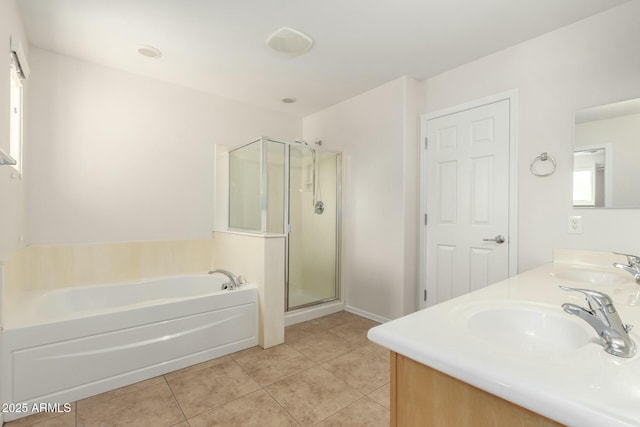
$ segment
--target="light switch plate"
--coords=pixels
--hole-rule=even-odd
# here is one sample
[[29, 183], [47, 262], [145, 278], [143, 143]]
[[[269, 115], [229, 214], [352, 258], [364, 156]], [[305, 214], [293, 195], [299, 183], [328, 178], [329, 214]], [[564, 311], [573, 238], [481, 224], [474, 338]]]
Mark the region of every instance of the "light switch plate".
[[582, 222], [582, 216], [569, 216], [568, 219], [568, 233], [573, 234], [582, 234], [583, 229]]

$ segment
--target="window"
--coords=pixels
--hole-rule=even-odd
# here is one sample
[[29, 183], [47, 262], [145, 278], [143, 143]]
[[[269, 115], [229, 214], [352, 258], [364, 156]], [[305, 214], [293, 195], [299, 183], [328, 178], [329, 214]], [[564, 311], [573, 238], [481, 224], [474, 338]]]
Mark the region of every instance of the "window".
[[18, 70], [18, 66], [12, 60], [10, 72], [10, 156], [16, 160], [15, 168], [21, 173], [22, 159], [23, 122], [23, 88], [21, 79]]
[[10, 41], [10, 71], [9, 75], [10, 95], [10, 115], [9, 156], [16, 162], [13, 166], [20, 174], [22, 171], [23, 131], [24, 99], [23, 92], [23, 81], [28, 78], [30, 71], [22, 45], [18, 37], [11, 36]]
[[573, 173], [573, 202], [574, 206], [593, 207], [595, 206], [595, 168], [585, 169], [575, 169]]
[[20, 68], [13, 54], [11, 55], [10, 78], [10, 156], [17, 161], [15, 167], [20, 173], [22, 168], [22, 151], [23, 129], [23, 89], [22, 80], [20, 74]]

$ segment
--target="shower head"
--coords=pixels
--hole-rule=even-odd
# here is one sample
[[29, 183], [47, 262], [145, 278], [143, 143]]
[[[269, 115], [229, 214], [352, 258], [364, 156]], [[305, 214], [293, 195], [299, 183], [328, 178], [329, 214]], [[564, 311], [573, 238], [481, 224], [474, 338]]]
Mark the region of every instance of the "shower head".
[[294, 139], [293, 142], [295, 142], [297, 144], [303, 145], [309, 149], [313, 154], [315, 157], [316, 152], [315, 148], [314, 148], [307, 143], [308, 142], [302, 139]]
[[322, 140], [317, 140], [314, 144], [315, 147], [311, 146], [310, 144], [305, 141], [301, 139], [296, 139], [295, 138], [294, 143], [301, 144], [305, 146], [311, 150], [314, 151], [318, 149], [322, 146], [323, 142]]

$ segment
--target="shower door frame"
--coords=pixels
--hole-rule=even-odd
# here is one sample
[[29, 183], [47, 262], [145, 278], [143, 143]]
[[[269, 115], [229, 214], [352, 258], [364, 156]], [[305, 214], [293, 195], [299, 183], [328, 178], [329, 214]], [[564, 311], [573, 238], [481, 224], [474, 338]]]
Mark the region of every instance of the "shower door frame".
[[[265, 136], [263, 136], [247, 143], [230, 148], [229, 153], [258, 142], [260, 146], [260, 196], [261, 226], [259, 230], [238, 228], [229, 226], [231, 219], [230, 205], [231, 191], [229, 191], [228, 212], [228, 222], [227, 226], [230, 231], [242, 232], [263, 235], [268, 234], [267, 227], [268, 165], [267, 146], [265, 142], [284, 144], [284, 149], [283, 210], [284, 215], [282, 233], [285, 238], [285, 286], [284, 299], [285, 313], [302, 309], [338, 300], [341, 298], [341, 276], [342, 196], [343, 164], [343, 152], [333, 150], [318, 150], [318, 152], [330, 153], [336, 155], [336, 196], [335, 249], [334, 260], [335, 264], [334, 279], [334, 296], [316, 301], [292, 307], [289, 304], [289, 290], [290, 286], [289, 277], [289, 251], [290, 247], [289, 236], [291, 232], [290, 217], [290, 150], [291, 146], [298, 146], [311, 150], [311, 147], [299, 142], [284, 141]], [[229, 168], [229, 177], [232, 172]]]
[[291, 312], [302, 309], [338, 300], [340, 299], [341, 258], [342, 194], [342, 163], [343, 153], [339, 151], [329, 150], [321, 150], [321, 152], [335, 154], [336, 158], [336, 222], [335, 239], [336, 237], [334, 259], [335, 264], [334, 279], [334, 296], [332, 297], [310, 302], [292, 307], [289, 304], [289, 291], [290, 287], [289, 274], [289, 235], [291, 231], [290, 218], [290, 214], [289, 194], [291, 186], [289, 170], [290, 170], [290, 147], [299, 145], [310, 150], [312, 148], [299, 143], [288, 143], [285, 158], [285, 166], [286, 170], [285, 177], [286, 182], [285, 195], [285, 249], [286, 253], [285, 260], [285, 313]]

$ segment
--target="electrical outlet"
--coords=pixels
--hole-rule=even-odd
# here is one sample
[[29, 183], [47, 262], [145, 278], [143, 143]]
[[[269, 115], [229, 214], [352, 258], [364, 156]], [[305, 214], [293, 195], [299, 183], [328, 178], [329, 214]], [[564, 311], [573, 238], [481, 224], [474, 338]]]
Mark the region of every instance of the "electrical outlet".
[[580, 216], [569, 216], [568, 219], [568, 233], [573, 234], [582, 234], [582, 217]]

